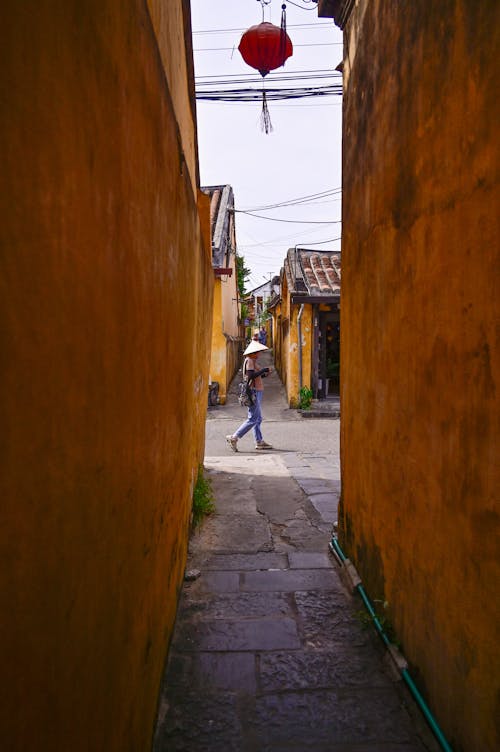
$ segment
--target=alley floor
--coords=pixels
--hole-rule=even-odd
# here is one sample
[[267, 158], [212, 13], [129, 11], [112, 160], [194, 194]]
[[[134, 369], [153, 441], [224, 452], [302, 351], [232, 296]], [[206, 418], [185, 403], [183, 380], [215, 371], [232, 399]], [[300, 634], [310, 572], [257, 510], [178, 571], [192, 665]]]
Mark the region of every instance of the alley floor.
[[328, 551], [340, 493], [339, 419], [305, 419], [287, 406], [278, 377], [274, 374], [265, 382], [263, 435], [275, 448], [265, 452], [255, 450], [251, 433], [239, 441], [239, 453], [232, 453], [223, 439], [244, 420], [245, 411], [237, 405], [234, 385], [226, 405], [210, 408], [207, 420], [205, 468], [215, 495], [216, 510], [192, 536], [187, 569], [196, 579], [185, 581], [160, 700], [154, 752], [435, 752], [438, 748], [412, 700], [385, 657], [383, 646], [367, 622], [361, 602], [344, 587], [336, 561]]

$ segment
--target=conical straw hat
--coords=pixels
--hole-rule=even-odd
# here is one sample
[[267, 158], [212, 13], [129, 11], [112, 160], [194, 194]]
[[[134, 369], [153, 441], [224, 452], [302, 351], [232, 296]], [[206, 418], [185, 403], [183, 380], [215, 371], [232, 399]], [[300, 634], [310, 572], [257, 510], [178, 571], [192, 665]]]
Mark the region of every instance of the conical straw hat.
[[243, 354], [246, 355], [252, 354], [257, 352], [264, 351], [269, 349], [268, 347], [254, 340], [253, 339], [247, 347]]

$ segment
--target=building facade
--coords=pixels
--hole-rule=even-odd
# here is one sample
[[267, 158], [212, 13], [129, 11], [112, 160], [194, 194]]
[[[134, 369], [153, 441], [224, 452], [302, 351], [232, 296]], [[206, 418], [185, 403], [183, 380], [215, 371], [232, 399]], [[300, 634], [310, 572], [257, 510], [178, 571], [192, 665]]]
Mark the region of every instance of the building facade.
[[340, 304], [341, 254], [328, 251], [314, 251], [295, 247], [288, 250], [280, 278], [280, 293], [270, 301], [269, 309], [273, 318], [275, 364], [285, 387], [290, 406], [295, 407], [299, 405], [301, 388], [306, 387], [311, 389], [314, 398], [325, 399], [339, 393], [340, 343]]
[[0, 482], [2, 509], [0, 594], [2, 687], [0, 707], [0, 747], [11, 752], [33, 749], [54, 752], [120, 752], [150, 749], [160, 683], [184, 571], [194, 483], [203, 457], [211, 307], [213, 282], [209, 236], [203, 238], [198, 209], [209, 214], [207, 198], [199, 193], [189, 3], [181, 0], [116, 3], [110, 1], [8, 2], [2, 5], [0, 88], [2, 92], [0, 201], [1, 275], [0, 315], [2, 444]]
[[214, 281], [210, 366], [210, 383], [216, 382], [218, 386], [218, 402], [225, 405], [228, 388], [239, 365], [243, 339], [240, 335], [239, 320], [239, 299], [236, 262], [236, 239], [233, 189], [228, 185], [202, 188], [202, 191], [210, 197], [210, 227], [212, 262]]
[[499, 615], [497, 585], [500, 579], [498, 490], [499, 484], [499, 309], [497, 287], [499, 264], [498, 115], [498, 53], [499, 3], [491, 1], [409, 2], [371, 0], [319, 0], [320, 14], [333, 16], [344, 32], [342, 307], [341, 317], [342, 501], [339, 521], [341, 542], [356, 565], [372, 597], [388, 602], [388, 613], [419, 686], [454, 749], [494, 751], [500, 747], [498, 649]]

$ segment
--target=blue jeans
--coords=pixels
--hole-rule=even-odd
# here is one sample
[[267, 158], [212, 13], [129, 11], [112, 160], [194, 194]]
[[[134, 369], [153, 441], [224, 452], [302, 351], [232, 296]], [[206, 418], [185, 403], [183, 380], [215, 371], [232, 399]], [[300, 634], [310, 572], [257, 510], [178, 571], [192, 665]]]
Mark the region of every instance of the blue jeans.
[[254, 404], [248, 407], [248, 416], [245, 422], [238, 428], [234, 434], [234, 437], [239, 438], [243, 437], [251, 429], [253, 429], [255, 440], [258, 442], [263, 440], [260, 426], [262, 421], [261, 405], [263, 396], [263, 391], [251, 390], [254, 398]]

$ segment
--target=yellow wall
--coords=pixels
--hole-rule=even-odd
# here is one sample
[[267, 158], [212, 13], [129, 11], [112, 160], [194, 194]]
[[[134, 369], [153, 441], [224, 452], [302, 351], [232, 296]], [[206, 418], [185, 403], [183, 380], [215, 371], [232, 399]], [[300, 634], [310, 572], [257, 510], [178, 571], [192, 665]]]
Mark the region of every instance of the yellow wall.
[[222, 283], [220, 278], [215, 278], [214, 284], [213, 307], [212, 336], [211, 345], [210, 368], [210, 380], [219, 382], [219, 399], [221, 404], [225, 404], [226, 398], [226, 341], [223, 333], [222, 312]]
[[454, 749], [487, 752], [500, 749], [498, 648], [499, 514], [495, 501], [500, 483], [498, 459], [499, 378], [498, 303], [498, 99], [496, 91], [498, 2], [403, 3], [368, 0], [358, 3], [347, 30], [346, 69], [349, 73], [344, 103], [342, 297], [342, 543], [355, 562], [371, 596], [389, 601], [390, 617], [422, 689]]
[[[279, 346], [277, 362], [277, 367], [286, 390], [287, 398], [290, 407], [298, 407], [300, 387], [299, 372], [299, 356], [298, 317], [301, 306], [291, 304], [289, 289], [284, 276], [281, 281], [281, 303], [279, 311], [281, 315], [281, 333], [279, 339]], [[302, 386], [311, 386], [313, 324], [312, 319], [312, 308], [311, 304], [305, 304], [302, 315], [301, 322], [302, 348]]]
[[[71, 0], [63, 2], [5, 2], [2, 15], [0, 85], [4, 98], [0, 123], [1, 164], [0, 181], [0, 307], [2, 444], [0, 482], [3, 516], [0, 579], [2, 694], [0, 705], [1, 747], [10, 751], [134, 752], [150, 749], [158, 691], [184, 568], [193, 481], [202, 456], [208, 370], [207, 311], [211, 311], [212, 275], [209, 255], [202, 247], [193, 176], [196, 158], [189, 101], [181, 93], [186, 83], [183, 71], [164, 70], [146, 4]], [[161, 10], [168, 21], [158, 45], [179, 62], [185, 55], [180, 1], [171, 1]]]
[[[236, 323], [237, 332], [237, 312], [232, 301], [237, 296], [233, 281], [232, 286], [217, 277], [214, 284], [213, 316], [211, 343], [210, 372], [210, 380], [219, 382], [219, 404], [225, 404], [230, 383], [240, 363], [240, 341], [237, 335], [233, 334], [235, 327], [230, 324], [233, 319]], [[226, 329], [226, 320], [232, 332], [228, 333]], [[223, 317], [225, 311], [228, 318]], [[229, 280], [233, 279], [234, 275]]]
[[[213, 303], [213, 317], [211, 342], [210, 379], [219, 383], [219, 403], [225, 405], [230, 384], [240, 363], [241, 341], [239, 335], [239, 326], [238, 322], [239, 308], [237, 285], [236, 256], [232, 252], [228, 261], [224, 261], [224, 266], [232, 270], [232, 274], [215, 277], [215, 291]], [[234, 217], [230, 217], [230, 225], [229, 229], [231, 246], [236, 247]]]
[[193, 192], [197, 190], [198, 174], [196, 129], [195, 120], [194, 77], [191, 34], [190, 1], [178, 0], [168, 3], [163, 0], [146, 0], [150, 15], [161, 59], [168, 83], [169, 92], [176, 115], [182, 147], [182, 153], [191, 177]]
[[231, 263], [230, 267], [233, 271], [232, 277], [223, 277], [221, 280], [222, 304], [222, 323], [223, 331], [227, 334], [234, 337], [238, 337], [239, 333], [238, 320], [238, 304], [236, 284], [236, 274], [234, 264], [234, 256], [231, 256]]
[[[287, 372], [287, 396], [290, 407], [297, 407], [300, 399], [299, 394], [301, 386], [299, 375], [299, 342], [298, 317], [300, 309], [300, 305], [290, 305], [290, 333], [288, 343]], [[301, 321], [302, 361], [302, 386], [311, 386], [312, 316], [312, 305], [304, 305]]]

